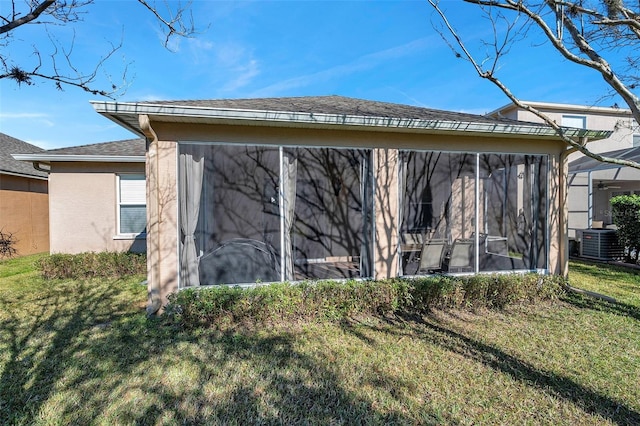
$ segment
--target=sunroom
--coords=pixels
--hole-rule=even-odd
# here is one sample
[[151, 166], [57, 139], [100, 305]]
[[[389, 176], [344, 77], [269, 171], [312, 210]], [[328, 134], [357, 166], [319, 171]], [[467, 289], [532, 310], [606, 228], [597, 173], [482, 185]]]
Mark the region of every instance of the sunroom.
[[[374, 279], [442, 273], [453, 274], [528, 271], [559, 274], [566, 273], [566, 227], [564, 207], [567, 148], [551, 129], [542, 125], [401, 105], [332, 96], [318, 97], [140, 103], [95, 102], [95, 110], [147, 139], [147, 185], [149, 288], [149, 313], [162, 308], [168, 294], [184, 288], [212, 285], [253, 285], [260, 283], [325, 279]], [[599, 138], [600, 133], [575, 128], [575, 137]]]
[[[371, 149], [322, 148], [178, 143], [178, 196], [179, 200], [181, 287], [317, 279], [373, 278], [374, 181]], [[547, 155], [488, 154], [403, 150], [399, 152], [401, 177], [399, 184], [401, 276], [444, 272], [458, 273], [524, 270], [547, 270]]]

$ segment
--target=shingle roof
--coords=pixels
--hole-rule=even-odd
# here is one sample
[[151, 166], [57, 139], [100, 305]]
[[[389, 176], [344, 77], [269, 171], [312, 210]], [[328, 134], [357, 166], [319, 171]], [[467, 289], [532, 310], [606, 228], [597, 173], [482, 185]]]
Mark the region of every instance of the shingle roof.
[[326, 96], [238, 99], [157, 101], [137, 102], [140, 104], [181, 106], [207, 108], [292, 112], [347, 115], [371, 117], [387, 117], [409, 119], [438, 120], [493, 123], [516, 122], [509, 119], [491, 117], [480, 115], [447, 111], [415, 106], [375, 101], [333, 95]]
[[[335, 96], [238, 99], [123, 102], [91, 101], [94, 110], [127, 129], [142, 136], [144, 132], [140, 119], [143, 115], [151, 120], [170, 123], [197, 124], [259, 125], [306, 128], [323, 128], [366, 129], [374, 131], [442, 133], [473, 135], [499, 135], [507, 137], [533, 137], [560, 140], [554, 129], [544, 124], [512, 120], [507, 118], [439, 110], [415, 106]], [[575, 139], [582, 138], [597, 140], [610, 136], [611, 132], [585, 129], [566, 129], [564, 134]]]
[[47, 177], [47, 173], [36, 170], [30, 163], [16, 160], [10, 154], [29, 154], [43, 152], [44, 150], [36, 146], [2, 133], [0, 133], [0, 173], [7, 173], [39, 177]]
[[57, 155], [106, 156], [145, 156], [145, 139], [133, 139], [100, 143], [46, 150], [45, 154], [50, 155]]

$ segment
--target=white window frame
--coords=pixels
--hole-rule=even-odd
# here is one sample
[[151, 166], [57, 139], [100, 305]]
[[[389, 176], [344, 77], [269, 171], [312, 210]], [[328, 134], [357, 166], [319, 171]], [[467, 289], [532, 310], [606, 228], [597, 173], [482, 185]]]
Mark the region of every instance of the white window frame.
[[[142, 233], [125, 233], [121, 231], [121, 208], [124, 206], [144, 206], [146, 211], [147, 206], [146, 197], [146, 176], [142, 173], [122, 173], [116, 175], [116, 191], [117, 195], [116, 218], [116, 227], [117, 235], [115, 238], [125, 239], [146, 238], [146, 231]], [[138, 181], [142, 180], [144, 191], [143, 190], [144, 198], [139, 198], [139, 200], [144, 200], [144, 202], [124, 202], [122, 199], [122, 188], [121, 184], [122, 178], [129, 180], [134, 180]]]
[[[575, 115], [567, 114], [562, 116], [562, 126], [565, 127], [577, 128], [586, 129], [587, 127], [587, 117], [584, 115]], [[577, 122], [582, 122], [578, 125], [575, 125], [579, 123]]]

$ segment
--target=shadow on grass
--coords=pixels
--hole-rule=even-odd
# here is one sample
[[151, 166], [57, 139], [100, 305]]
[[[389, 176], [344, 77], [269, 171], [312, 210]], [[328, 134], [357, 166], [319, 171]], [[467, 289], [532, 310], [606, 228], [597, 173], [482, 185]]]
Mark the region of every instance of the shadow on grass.
[[[450, 351], [481, 363], [493, 369], [507, 374], [515, 380], [521, 381], [542, 391], [571, 402], [587, 413], [600, 416], [620, 425], [640, 424], [640, 414], [624, 404], [609, 397], [593, 391], [570, 379], [554, 373], [538, 369], [531, 365], [493, 346], [483, 343], [452, 330], [440, 324], [438, 320], [430, 316], [421, 317], [416, 315], [400, 316], [404, 328], [408, 326], [411, 334], [441, 346]], [[397, 321], [386, 319], [392, 325], [397, 325]], [[397, 328], [399, 334], [407, 335], [401, 329]], [[389, 332], [390, 328], [384, 328], [379, 331]]]
[[[187, 333], [167, 325], [160, 320], [148, 320], [123, 297], [117, 283], [95, 285], [88, 282], [49, 285], [30, 300], [3, 299], [0, 293], [0, 346], [5, 353], [0, 356], [0, 424], [91, 424], [95, 423], [174, 424], [222, 423], [227, 424], [416, 424], [437, 424], [443, 421], [425, 407], [420, 413], [408, 415], [393, 408], [380, 408], [376, 403], [345, 388], [329, 363], [320, 364], [317, 359], [296, 349], [293, 336], [287, 333]], [[390, 383], [394, 379], [381, 377]]]
[[582, 309], [589, 309], [617, 315], [626, 316], [634, 319], [640, 321], [640, 309], [639, 307], [621, 302], [610, 302], [570, 292], [564, 295], [561, 299], [565, 302]]
[[[10, 301], [0, 296], [0, 308], [2, 312], [0, 324], [0, 345], [4, 348], [2, 371], [0, 375], [0, 424], [23, 424], [31, 422], [30, 417], [36, 415], [40, 406], [52, 392], [58, 380], [65, 374], [63, 365], [82, 347], [76, 343], [78, 334], [90, 327], [97, 321], [103, 320], [104, 316], [99, 314], [99, 306], [104, 303], [108, 303], [118, 290], [107, 285], [98, 290], [84, 283], [74, 284], [72, 290], [53, 284], [47, 289], [45, 294], [29, 294], [30, 300], [23, 294]], [[70, 294], [81, 296], [77, 303], [70, 309], [65, 308]]]

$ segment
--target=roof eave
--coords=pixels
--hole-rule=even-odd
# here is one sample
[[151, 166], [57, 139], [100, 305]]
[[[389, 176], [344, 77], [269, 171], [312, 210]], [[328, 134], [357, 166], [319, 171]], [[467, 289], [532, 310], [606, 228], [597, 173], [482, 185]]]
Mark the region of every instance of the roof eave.
[[48, 180], [47, 176], [34, 175], [25, 173], [13, 172], [4, 170], [0, 170], [0, 174], [28, 178], [42, 180]]
[[[522, 104], [530, 106], [537, 109], [545, 109], [560, 112], [598, 113], [612, 115], [619, 114], [632, 116], [632, 111], [627, 108], [604, 107], [598, 106], [593, 106], [573, 104], [558, 103], [535, 101], [521, 101]], [[493, 117], [514, 109], [520, 109], [515, 103], [508, 103], [484, 115]]]
[[13, 158], [20, 161], [26, 161], [47, 163], [54, 162], [94, 162], [111, 163], [115, 162], [120, 163], [145, 163], [145, 156], [125, 156], [103, 155], [66, 155], [44, 154], [12, 154]]
[[[267, 110], [248, 110], [220, 108], [212, 108], [158, 104], [122, 103], [103, 101], [91, 101], [95, 110], [113, 121], [138, 134], [142, 134], [137, 117], [141, 115], [147, 115], [161, 121], [170, 122], [179, 117], [202, 120], [223, 124], [245, 124], [251, 122], [255, 124], [262, 123], [273, 126], [315, 128], [339, 126], [343, 128], [360, 129], [365, 128], [375, 131], [394, 131], [407, 132], [490, 135], [505, 137], [533, 137], [555, 139], [559, 137], [551, 127], [522, 124], [502, 123], [486, 123], [482, 122], [400, 118], [373, 116], [279, 111]], [[578, 139], [586, 137], [590, 140], [599, 140], [610, 136], [611, 132], [580, 129], [564, 129], [567, 136]], [[132, 120], [126, 120], [125, 116], [130, 116]]]

